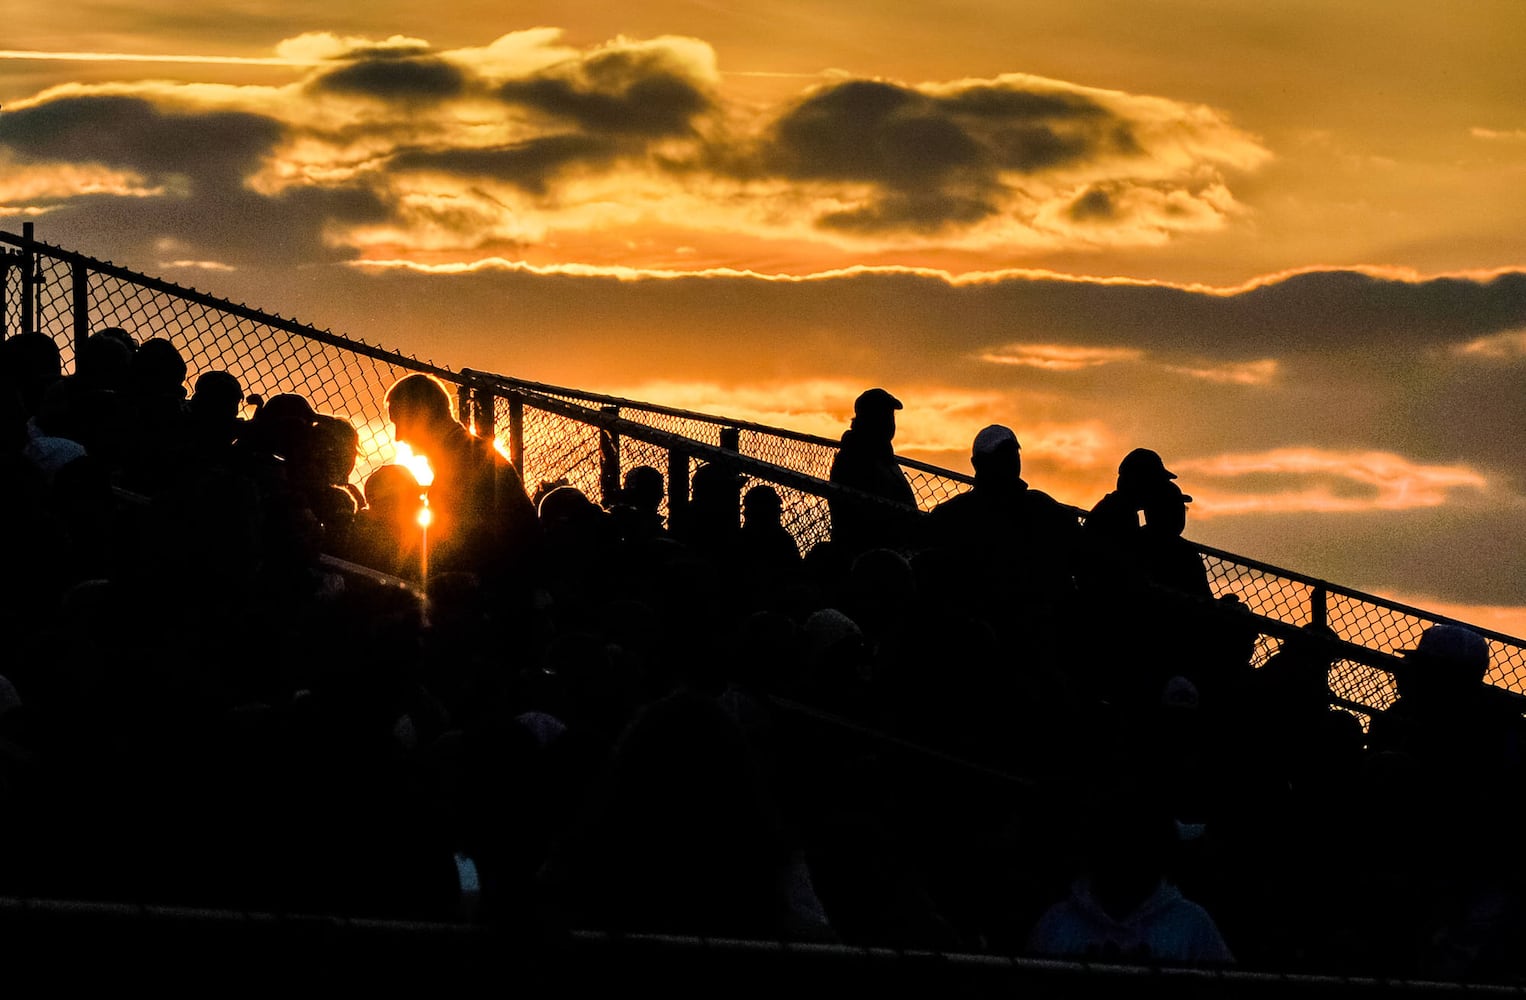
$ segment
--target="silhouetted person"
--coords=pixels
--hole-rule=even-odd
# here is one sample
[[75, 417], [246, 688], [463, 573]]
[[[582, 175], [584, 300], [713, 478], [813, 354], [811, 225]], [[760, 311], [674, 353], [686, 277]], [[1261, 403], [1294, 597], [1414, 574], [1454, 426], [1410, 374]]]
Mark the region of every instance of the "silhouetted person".
[[542, 539], [541, 582], [550, 592], [562, 625], [585, 624], [577, 618], [591, 612], [609, 585], [609, 561], [618, 543], [614, 525], [608, 513], [578, 488], [566, 484], [551, 490], [536, 504]]
[[363, 493], [350, 482], [359, 456], [359, 435], [353, 424], [346, 418], [330, 414], [317, 414], [308, 435], [306, 449], [300, 463], [300, 474], [309, 505], [324, 528], [326, 549], [333, 553], [341, 552], [347, 543], [347, 536], [355, 515], [364, 499]]
[[801, 558], [798, 546], [792, 536], [782, 523], [783, 504], [778, 491], [769, 484], [758, 484], [749, 489], [743, 497], [743, 523], [741, 531], [741, 544], [745, 559], [750, 563], [786, 573], [799, 566]]
[[180, 352], [167, 338], [157, 337], [144, 342], [132, 356], [127, 389], [127, 439], [124, 444], [123, 459], [128, 485], [151, 495], [163, 489], [176, 477], [190, 450], [189, 428], [185, 404], [188, 394], [185, 383], [188, 371], [186, 363]]
[[1080, 529], [1075, 512], [1043, 491], [1032, 489], [1021, 476], [1020, 443], [1010, 428], [989, 424], [973, 440], [971, 461], [975, 472], [974, 488], [936, 505], [925, 522], [926, 544], [951, 550], [961, 572], [981, 588], [979, 613], [1000, 627], [1015, 619], [1056, 624], [1054, 614], [1070, 612], [1075, 596], [1075, 570], [1079, 552]]
[[1126, 563], [1132, 560], [1141, 541], [1142, 515], [1146, 504], [1157, 494], [1174, 485], [1176, 474], [1166, 469], [1159, 453], [1145, 448], [1136, 448], [1125, 456], [1119, 465], [1115, 489], [1104, 495], [1086, 515], [1083, 525], [1090, 565], [1084, 576], [1102, 586], [1115, 581], [1120, 562]]
[[134, 359], [135, 347], [131, 347], [121, 339], [101, 330], [89, 336], [79, 350], [75, 371], [83, 384], [92, 389], [122, 392], [128, 390]]
[[1519, 702], [1486, 683], [1491, 657], [1488, 640], [1467, 626], [1442, 623], [1427, 627], [1414, 648], [1400, 651], [1405, 663], [1397, 678], [1399, 697], [1389, 709], [1374, 716], [1368, 730], [1369, 755], [1397, 758], [1406, 784], [1396, 791], [1407, 799], [1420, 855], [1414, 859], [1420, 884], [1407, 887], [1410, 896], [1427, 902], [1429, 931], [1418, 969], [1422, 975], [1460, 979], [1514, 954], [1526, 901], [1526, 889], [1514, 866], [1501, 865], [1486, 845], [1518, 844], [1524, 831], [1518, 803], [1526, 785], [1523, 780], [1526, 740]]
[[1415, 648], [1403, 650], [1404, 668], [1397, 676], [1398, 699], [1385, 711], [1374, 716], [1369, 731], [1369, 745], [1372, 749], [1404, 752], [1446, 781], [1480, 773], [1480, 769], [1519, 771], [1523, 758], [1523, 734], [1519, 707], [1501, 697], [1484, 681], [1491, 663], [1488, 642], [1482, 635], [1464, 626], [1444, 623], [1427, 627]]
[[[892, 444], [896, 431], [895, 411], [903, 408], [902, 402], [882, 388], [872, 388], [859, 395], [855, 401], [852, 423], [843, 434], [828, 476], [832, 483], [861, 491], [915, 509], [915, 495], [895, 457]], [[901, 548], [907, 544], [912, 517], [874, 505], [834, 499], [829, 502], [833, 541], [849, 558], [871, 548]]]
[[777, 599], [783, 589], [800, 577], [803, 571], [801, 553], [793, 537], [782, 523], [782, 501], [777, 490], [769, 484], [757, 484], [747, 490], [743, 498], [743, 523], [737, 539], [734, 564], [739, 575], [738, 584], [747, 590], [749, 601], [756, 607], [766, 606]]
[[647, 464], [631, 468], [626, 474], [618, 500], [608, 508], [617, 533], [623, 541], [639, 541], [666, 534], [666, 528], [659, 508], [665, 495], [664, 477], [660, 470]]
[[199, 375], [195, 381], [190, 401], [190, 411], [193, 417], [206, 423], [224, 427], [235, 424], [239, 419], [245, 398], [242, 386], [237, 377], [224, 370], [210, 370]]
[[43, 395], [48, 386], [62, 377], [60, 350], [51, 338], [39, 332], [21, 334], [0, 340], [0, 384], [14, 400], [22, 422], [35, 415], [41, 405]]
[[692, 477], [690, 502], [684, 506], [681, 517], [675, 520], [672, 530], [675, 538], [705, 557], [719, 562], [730, 558], [734, 552], [740, 530], [740, 488], [743, 480], [725, 463], [711, 462], [698, 467]]
[[466, 569], [482, 574], [485, 584], [511, 570], [512, 561], [529, 553], [540, 533], [536, 514], [515, 467], [496, 448], [492, 439], [474, 437], [453, 415], [450, 394], [439, 380], [425, 374], [412, 374], [399, 379], [385, 397], [396, 440], [427, 458], [435, 478], [426, 490], [433, 519], [430, 536], [430, 564], [441, 569]]
[[407, 579], [418, 581], [421, 577], [420, 552], [424, 527], [419, 521], [424, 490], [410, 470], [403, 465], [389, 464], [378, 468], [366, 478], [363, 494], [366, 506], [356, 514], [346, 557], [362, 564]]
[[1176, 825], [1166, 804], [1146, 787], [1131, 785], [1103, 790], [1086, 808], [1082, 830], [1082, 868], [1066, 899], [1053, 905], [1042, 915], [1028, 939], [1025, 951], [1039, 956], [1154, 966], [1223, 966], [1235, 961], [1214, 919], [1202, 906], [1188, 898], [1166, 877], [1177, 839]]
[[1139, 568], [1148, 581], [1191, 597], [1207, 599], [1212, 596], [1207, 569], [1197, 548], [1181, 537], [1186, 525], [1187, 505], [1194, 499], [1168, 480], [1144, 500], [1145, 523], [1140, 530]]

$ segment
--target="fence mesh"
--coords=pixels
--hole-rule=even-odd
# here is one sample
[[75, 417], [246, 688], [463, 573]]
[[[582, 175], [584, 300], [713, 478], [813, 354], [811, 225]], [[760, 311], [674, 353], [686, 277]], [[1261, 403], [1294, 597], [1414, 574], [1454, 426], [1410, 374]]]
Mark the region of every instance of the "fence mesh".
[[[40, 331], [57, 343], [66, 373], [74, 368], [77, 336], [109, 326], [122, 326], [140, 339], [167, 338], [187, 361], [190, 383], [203, 371], [226, 370], [236, 376], [249, 394], [301, 393], [320, 411], [347, 417], [360, 432], [361, 449], [353, 477], [357, 483], [395, 456], [384, 406], [385, 391], [408, 372], [429, 372], [457, 386], [492, 397], [481, 413], [503, 450], [519, 460], [527, 487], [564, 482], [607, 502], [604, 486], [642, 464], [687, 478], [721, 448], [743, 459], [744, 490], [762, 482], [774, 486], [783, 501], [783, 521], [803, 552], [830, 535], [829, 498], [841, 492], [825, 481], [837, 443], [791, 431], [476, 372], [456, 372], [12, 234], [0, 233], [0, 335]], [[1345, 641], [1382, 655], [1413, 646], [1426, 626], [1448, 619], [1204, 547], [1203, 554], [1215, 596], [1234, 594], [1249, 611], [1267, 621], [1293, 627], [1323, 624]], [[1376, 656], [1371, 663], [1338, 660], [1329, 671], [1332, 693], [1369, 712], [1385, 708], [1394, 698], [1392, 677]], [[1526, 692], [1526, 643], [1482, 629], [1494, 653], [1489, 681], [1510, 691]], [[913, 462], [902, 463], [922, 511], [969, 487], [969, 476]], [[1281, 645], [1269, 626], [1256, 645], [1257, 666]], [[687, 493], [686, 482], [673, 477], [662, 514]], [[619, 453], [612, 469], [607, 458], [612, 443]]]

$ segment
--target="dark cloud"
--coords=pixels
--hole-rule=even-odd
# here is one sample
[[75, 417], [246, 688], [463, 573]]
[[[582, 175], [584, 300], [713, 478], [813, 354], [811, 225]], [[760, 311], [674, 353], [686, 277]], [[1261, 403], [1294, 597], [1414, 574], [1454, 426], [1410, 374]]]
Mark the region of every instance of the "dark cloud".
[[582, 61], [555, 66], [527, 78], [507, 82], [497, 91], [503, 100], [573, 124], [593, 133], [650, 137], [693, 135], [697, 119], [714, 109], [713, 98], [703, 86], [677, 62], [658, 50], [616, 49], [595, 54]]
[[797, 106], [775, 125], [768, 164], [774, 171], [797, 179], [868, 180], [902, 191], [964, 172], [985, 170], [987, 157], [980, 144], [953, 118], [940, 112], [935, 101], [909, 89], [871, 81], [855, 81], [826, 89]]
[[[947, 91], [922, 90], [883, 81], [853, 80], [820, 88], [786, 111], [769, 127], [751, 161], [735, 165], [737, 174], [757, 173], [804, 181], [830, 181], [871, 185], [877, 193], [870, 205], [822, 216], [817, 223], [832, 229], [928, 231], [977, 222], [999, 210], [1003, 173], [1034, 174], [1104, 156], [1143, 156], [1128, 120], [1078, 93], [1026, 91], [1017, 83], [989, 82]], [[1104, 218], [1095, 199], [1080, 209], [1093, 221]]]
[[382, 221], [387, 209], [374, 193], [356, 188], [292, 188], [275, 195], [258, 194], [243, 183], [284, 135], [283, 127], [270, 119], [241, 112], [171, 113], [139, 98], [120, 96], [64, 97], [0, 116], [0, 148], [19, 162], [97, 163], [141, 173], [150, 184], [164, 184], [164, 193], [143, 197], [81, 196], [53, 206], [46, 216], [49, 229], [87, 251], [104, 244], [128, 260], [158, 260], [161, 244], [183, 247], [185, 256], [236, 263], [266, 260], [274, 256], [296, 263], [353, 256], [353, 251], [330, 247], [323, 234], [333, 222]]
[[48, 239], [92, 253], [147, 267], [169, 256], [238, 265], [268, 265], [287, 267], [354, 258], [353, 248], [332, 245], [325, 235], [333, 224], [380, 223], [388, 218], [388, 206], [371, 191], [349, 188], [294, 188], [270, 197], [236, 185], [199, 188], [187, 194], [137, 198], [116, 198], [99, 195], [78, 198], [46, 214]]
[[1010, 86], [991, 84], [973, 86], [941, 99], [941, 103], [953, 114], [992, 118], [1006, 122], [1060, 120], [1105, 120], [1113, 117], [1107, 111], [1085, 96], [1076, 93], [1023, 91]]
[[997, 209], [991, 201], [976, 194], [966, 195], [934, 189], [925, 193], [894, 192], [881, 197], [869, 205], [859, 209], [827, 213], [816, 221], [823, 228], [845, 232], [869, 234], [891, 230], [906, 230], [925, 233], [934, 233], [952, 224], [972, 224], [992, 214]]
[[1079, 222], [1110, 220], [1117, 215], [1112, 199], [1106, 191], [1100, 188], [1094, 187], [1089, 189], [1072, 203], [1068, 211], [1070, 218]]
[[596, 165], [608, 162], [618, 154], [619, 146], [607, 139], [585, 135], [568, 134], [548, 136], [509, 146], [480, 149], [409, 150], [396, 155], [388, 164], [392, 170], [442, 173], [472, 179], [492, 179], [512, 184], [533, 194], [545, 194], [550, 181], [563, 171], [576, 166]]
[[366, 56], [315, 77], [307, 85], [315, 91], [404, 103], [425, 103], [442, 101], [462, 95], [468, 88], [468, 77], [462, 69], [442, 59], [416, 56], [391, 50], [375, 50]]
[[0, 145], [20, 162], [61, 162], [98, 163], [139, 172], [152, 179], [177, 174], [201, 179], [242, 177], [251, 172], [283, 136], [283, 127], [272, 119], [244, 112], [216, 111], [189, 113], [166, 112], [144, 99], [125, 96], [66, 97], [0, 114]]

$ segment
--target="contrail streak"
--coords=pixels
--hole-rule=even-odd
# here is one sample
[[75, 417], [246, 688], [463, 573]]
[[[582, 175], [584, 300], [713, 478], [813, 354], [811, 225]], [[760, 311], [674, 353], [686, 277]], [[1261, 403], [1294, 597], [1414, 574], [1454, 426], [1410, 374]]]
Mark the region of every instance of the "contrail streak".
[[96, 62], [130, 62], [251, 65], [299, 67], [319, 65], [319, 61], [272, 57], [253, 57], [198, 55], [85, 52], [55, 52], [0, 49], [0, 59], [19, 60], [39, 60]]

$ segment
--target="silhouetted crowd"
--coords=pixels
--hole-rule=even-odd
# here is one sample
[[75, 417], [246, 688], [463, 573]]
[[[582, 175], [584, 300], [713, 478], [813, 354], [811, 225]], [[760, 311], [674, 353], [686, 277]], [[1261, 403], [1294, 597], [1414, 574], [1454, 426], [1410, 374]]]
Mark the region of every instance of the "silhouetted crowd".
[[1214, 598], [1201, 557], [1183, 537], [1190, 498], [1156, 452], [1140, 448], [1122, 459], [1116, 487], [1083, 516], [1023, 480], [1018, 436], [997, 424], [972, 436], [973, 487], [921, 513], [892, 447], [899, 401], [881, 388], [862, 394], [832, 470], [831, 538], [802, 552], [786, 526], [786, 497], [719, 461], [701, 465], [676, 499], [657, 468], [629, 469], [618, 496], [595, 499], [564, 483], [525, 484], [508, 459], [461, 421], [443, 384], [427, 374], [403, 377], [386, 397], [394, 437], [430, 462], [427, 487], [399, 463], [356, 481], [357, 429], [294, 392], [257, 400], [227, 371], [190, 372], [172, 343], [113, 328], [89, 336], [67, 376], [51, 339], [25, 334], [0, 342], [7, 541], [0, 690], [0, 895], [496, 924], [534, 935], [589, 928], [1133, 962], [1440, 979], [1520, 980], [1523, 889], [1512, 854], [1520, 832], [1521, 717], [1487, 696], [1488, 645], [1462, 626], [1434, 625], [1404, 660], [1396, 703], [1366, 719], [1330, 704], [1331, 651], [1314, 631], [1253, 668], [1256, 623], [1232, 598]]

